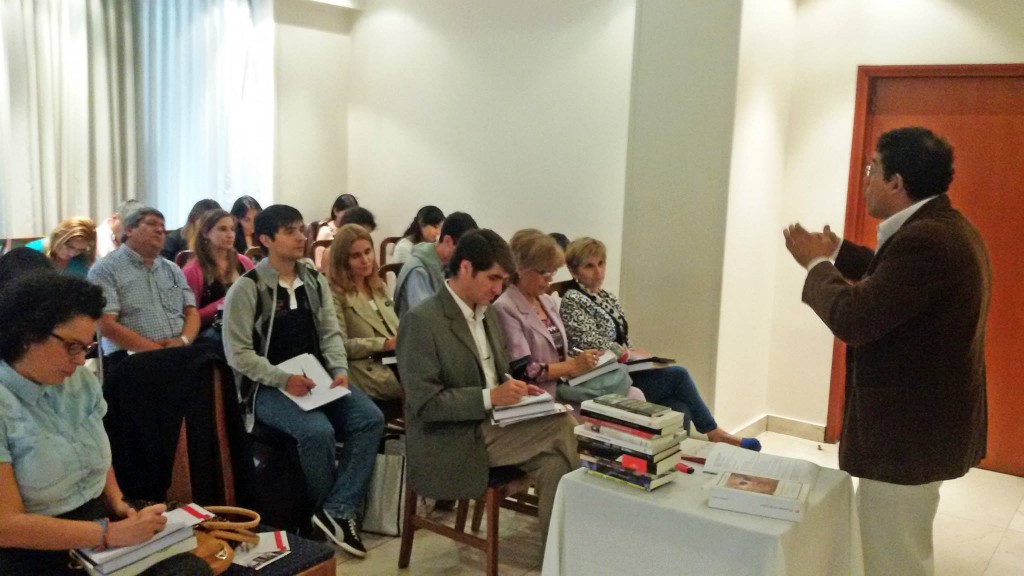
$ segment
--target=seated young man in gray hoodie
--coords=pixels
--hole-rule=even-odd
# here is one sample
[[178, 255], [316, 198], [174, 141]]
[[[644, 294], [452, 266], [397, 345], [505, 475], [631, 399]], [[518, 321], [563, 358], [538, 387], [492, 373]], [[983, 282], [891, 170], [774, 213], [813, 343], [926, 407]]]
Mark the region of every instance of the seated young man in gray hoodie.
[[[367, 556], [356, 525], [356, 515], [365, 498], [384, 424], [383, 414], [363, 392], [351, 387], [350, 394], [306, 413], [286, 395], [305, 396], [316, 384], [306, 376], [289, 374], [275, 365], [305, 352], [314, 355], [333, 378], [332, 386], [347, 386], [347, 361], [330, 290], [324, 277], [301, 261], [306, 247], [302, 215], [291, 206], [273, 205], [256, 215], [254, 235], [267, 257], [233, 284], [225, 298], [223, 334], [226, 358], [240, 380], [240, 389], [250, 413], [262, 424], [286, 433], [297, 441], [299, 459], [311, 497], [318, 503], [311, 521], [342, 549], [358, 558]], [[339, 463], [335, 465], [335, 438], [344, 441]]]

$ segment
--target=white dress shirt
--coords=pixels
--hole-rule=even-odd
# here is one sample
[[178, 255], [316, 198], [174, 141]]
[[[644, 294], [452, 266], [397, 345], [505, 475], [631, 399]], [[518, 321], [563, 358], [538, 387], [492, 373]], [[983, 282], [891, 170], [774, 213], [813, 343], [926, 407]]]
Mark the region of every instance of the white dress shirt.
[[445, 286], [459, 307], [466, 321], [477, 348], [485, 378], [486, 388], [482, 391], [485, 410], [490, 410], [492, 406], [490, 396], [490, 389], [499, 386], [498, 378], [491, 348], [487, 338], [484, 322], [485, 313], [488, 309], [488, 305], [476, 306], [474, 310], [468, 306], [446, 281]]

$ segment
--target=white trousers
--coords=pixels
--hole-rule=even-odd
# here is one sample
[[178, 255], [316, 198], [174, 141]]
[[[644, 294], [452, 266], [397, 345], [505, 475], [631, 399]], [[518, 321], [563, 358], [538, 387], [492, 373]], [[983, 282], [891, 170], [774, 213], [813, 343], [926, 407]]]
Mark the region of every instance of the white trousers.
[[865, 576], [932, 576], [934, 572], [933, 525], [938, 506], [941, 481], [918, 485], [900, 485], [860, 478], [856, 498], [863, 547]]

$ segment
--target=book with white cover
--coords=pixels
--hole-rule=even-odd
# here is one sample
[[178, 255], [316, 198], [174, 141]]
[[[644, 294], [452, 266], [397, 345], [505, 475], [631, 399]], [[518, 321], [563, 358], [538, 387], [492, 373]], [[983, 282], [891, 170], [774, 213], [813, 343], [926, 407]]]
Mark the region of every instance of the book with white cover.
[[235, 555], [232, 561], [235, 564], [258, 571], [290, 553], [290, 546], [286, 532], [281, 531], [258, 533], [259, 540], [257, 544], [242, 543], [235, 550]]
[[193, 536], [192, 526], [215, 516], [196, 504], [189, 504], [164, 513], [167, 522], [162, 530], [145, 542], [136, 545], [112, 548], [100, 551], [92, 549], [79, 549], [78, 553], [82, 556], [101, 573], [108, 574], [135, 562], [167, 547]]
[[302, 375], [314, 381], [315, 387], [311, 389], [309, 393], [303, 396], [295, 396], [286, 392], [284, 395], [305, 411], [309, 411], [343, 397], [350, 393], [349, 389], [343, 386], [331, 387], [333, 379], [316, 358], [312, 354], [303, 353], [275, 366], [290, 374]]
[[86, 559], [82, 555], [78, 550], [72, 550], [71, 555], [78, 559], [85, 572], [93, 576], [136, 576], [156, 564], [172, 556], [194, 550], [199, 545], [196, 536], [192, 535], [183, 540], [148, 555], [134, 562], [112, 572], [101, 572]]
[[494, 406], [493, 411], [494, 419], [498, 421], [510, 418], [546, 411], [552, 410], [553, 399], [549, 393], [545, 392], [541, 394], [532, 396], [528, 395], [523, 396], [516, 404], [503, 406]]
[[616, 369], [618, 367], [617, 358], [611, 351], [605, 350], [599, 358], [595, 367], [584, 373], [567, 380], [567, 383], [571, 386], [576, 386], [588, 381], [598, 376]]
[[800, 522], [803, 518], [809, 493], [811, 488], [810, 484], [737, 472], [724, 472], [711, 489], [708, 501], [710, 507], [779, 519]]
[[557, 403], [545, 404], [548, 408], [542, 411], [499, 420], [495, 420], [493, 412], [491, 418], [491, 423], [500, 427], [505, 427], [520, 422], [537, 418], [558, 414], [568, 413], [572, 411], [572, 407], [566, 404]]
[[684, 413], [672, 411], [653, 417], [645, 416], [597, 403], [592, 400], [587, 400], [581, 403], [581, 409], [596, 414], [609, 416], [621, 421], [637, 424], [653, 430], [660, 430], [667, 427], [682, 424], [684, 420]]

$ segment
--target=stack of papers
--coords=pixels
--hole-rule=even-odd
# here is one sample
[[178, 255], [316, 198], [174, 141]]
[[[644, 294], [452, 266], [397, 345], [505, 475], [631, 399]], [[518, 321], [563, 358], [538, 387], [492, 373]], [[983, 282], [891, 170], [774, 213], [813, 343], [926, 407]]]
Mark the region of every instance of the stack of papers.
[[129, 576], [140, 573], [160, 561], [176, 554], [193, 550], [198, 545], [192, 527], [215, 516], [196, 504], [190, 504], [163, 514], [168, 519], [164, 529], [145, 542], [131, 546], [119, 547], [101, 551], [90, 549], [79, 549], [72, 552], [80, 561], [89, 574], [101, 576]]
[[550, 394], [544, 393], [534, 396], [524, 396], [517, 404], [505, 406], [497, 406], [492, 409], [491, 422], [501, 427], [531, 419], [550, 415], [568, 412], [572, 408], [554, 402]]

